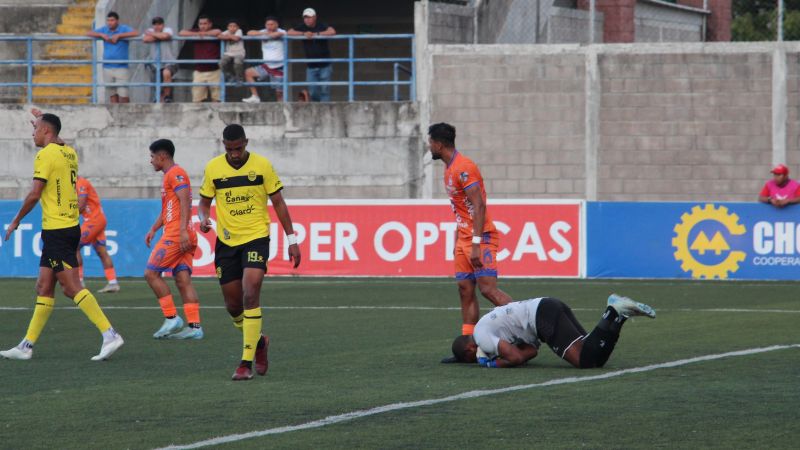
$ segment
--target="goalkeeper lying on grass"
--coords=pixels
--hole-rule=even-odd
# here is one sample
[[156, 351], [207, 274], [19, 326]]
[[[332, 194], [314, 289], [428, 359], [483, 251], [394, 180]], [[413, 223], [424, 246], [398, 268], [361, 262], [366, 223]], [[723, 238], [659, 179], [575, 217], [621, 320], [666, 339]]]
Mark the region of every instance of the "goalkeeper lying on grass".
[[623, 324], [630, 316], [644, 316], [655, 318], [656, 312], [650, 306], [613, 294], [608, 297], [607, 307], [600, 321], [591, 333], [587, 333], [566, 304], [555, 298], [544, 297], [515, 302], [495, 308], [479, 320], [472, 335], [463, 335], [456, 338], [452, 346], [452, 352], [458, 361], [468, 363], [477, 362], [483, 367], [501, 368], [518, 366], [537, 356], [541, 341], [546, 343], [557, 355], [577, 368], [587, 368], [602, 367], [610, 356], [618, 339]]

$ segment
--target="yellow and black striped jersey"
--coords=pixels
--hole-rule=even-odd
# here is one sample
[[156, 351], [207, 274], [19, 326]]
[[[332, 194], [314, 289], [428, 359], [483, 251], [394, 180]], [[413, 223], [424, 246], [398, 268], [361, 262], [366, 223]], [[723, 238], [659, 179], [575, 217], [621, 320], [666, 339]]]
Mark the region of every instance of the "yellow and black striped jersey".
[[203, 197], [216, 200], [217, 237], [228, 246], [237, 246], [269, 235], [270, 220], [268, 210], [268, 196], [280, 191], [283, 186], [269, 160], [263, 156], [248, 152], [249, 156], [247, 161], [239, 170], [229, 164], [224, 154], [214, 158], [206, 165], [202, 186], [199, 193]]

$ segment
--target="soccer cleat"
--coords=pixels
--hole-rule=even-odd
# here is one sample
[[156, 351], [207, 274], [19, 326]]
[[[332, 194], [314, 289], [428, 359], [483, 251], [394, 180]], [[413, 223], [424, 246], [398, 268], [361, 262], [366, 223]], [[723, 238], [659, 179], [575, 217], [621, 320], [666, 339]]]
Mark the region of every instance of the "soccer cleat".
[[100, 293], [115, 293], [120, 291], [120, 287], [118, 283], [108, 283], [106, 286], [99, 290], [97, 291]]
[[232, 377], [232, 381], [240, 381], [251, 380], [253, 377], [253, 373], [251, 368], [247, 364], [241, 363], [237, 368], [235, 372]]
[[265, 342], [262, 348], [257, 348], [255, 354], [255, 360], [254, 362], [256, 373], [261, 376], [265, 375], [268, 370], [269, 361], [268, 360], [268, 355], [269, 337], [261, 335]]
[[607, 305], [615, 309], [619, 315], [628, 318], [634, 316], [646, 316], [652, 318], [656, 318], [656, 312], [653, 308], [646, 304], [637, 302], [627, 297], [620, 296], [616, 294], [611, 294], [608, 298]]
[[203, 339], [204, 335], [202, 328], [183, 327], [183, 329], [175, 333], [167, 335], [165, 339], [184, 340], [198, 340]]
[[106, 360], [125, 343], [120, 334], [115, 334], [113, 338], [109, 340], [103, 342], [101, 349], [99, 354], [91, 358], [92, 361], [99, 361]]
[[162, 339], [172, 334], [180, 331], [183, 327], [184, 323], [180, 316], [176, 316], [172, 318], [165, 319], [161, 327], [157, 332], [153, 334], [153, 337], [157, 339]]
[[18, 347], [14, 347], [4, 351], [0, 351], [0, 357], [7, 359], [14, 360], [28, 360], [32, 358], [32, 349], [21, 349]]
[[261, 102], [260, 97], [259, 97], [255, 95], [250, 95], [252, 96], [242, 99], [242, 102], [249, 103], [259, 103]]

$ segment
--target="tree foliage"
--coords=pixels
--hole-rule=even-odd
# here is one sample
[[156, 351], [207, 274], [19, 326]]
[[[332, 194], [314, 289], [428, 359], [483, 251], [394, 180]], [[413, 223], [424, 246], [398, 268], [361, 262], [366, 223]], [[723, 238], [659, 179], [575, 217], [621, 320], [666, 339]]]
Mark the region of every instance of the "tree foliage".
[[[733, 41], [773, 41], [777, 39], [777, 10], [778, 0], [733, 0], [732, 4], [733, 10], [732, 37]], [[800, 40], [800, 0], [784, 0], [784, 19], [783, 24], [784, 40]]]

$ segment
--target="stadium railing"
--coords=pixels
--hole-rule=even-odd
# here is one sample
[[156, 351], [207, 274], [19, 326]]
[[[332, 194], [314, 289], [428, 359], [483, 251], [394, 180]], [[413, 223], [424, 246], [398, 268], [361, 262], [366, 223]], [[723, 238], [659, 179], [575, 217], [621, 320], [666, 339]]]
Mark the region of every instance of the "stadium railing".
[[[153, 98], [157, 104], [160, 100], [159, 91], [164, 87], [220, 86], [220, 101], [225, 102], [226, 86], [250, 86], [280, 88], [283, 93], [283, 101], [289, 101], [291, 87], [330, 86], [347, 86], [347, 101], [355, 101], [355, 86], [393, 86], [394, 101], [399, 99], [398, 88], [402, 86], [408, 86], [410, 99], [416, 98], [415, 67], [415, 47], [413, 34], [360, 34], [317, 37], [313, 39], [340, 40], [347, 40], [347, 57], [335, 57], [324, 59], [296, 58], [290, 56], [289, 41], [294, 40], [302, 41], [309, 38], [302, 36], [287, 36], [283, 39], [284, 47], [284, 56], [283, 63], [285, 71], [293, 63], [304, 63], [327, 62], [332, 64], [345, 63], [348, 68], [347, 81], [312, 82], [304, 81], [290, 81], [290, 76], [286, 72], [282, 83], [260, 82], [234, 84], [226, 80], [223, 71], [220, 78], [220, 83], [163, 82], [160, 69], [169, 64], [220, 63], [215, 59], [183, 59], [167, 60], [161, 59], [161, 42], [142, 45], [156, 45], [156, 59], [136, 59], [105, 61], [100, 56], [96, 45], [91, 45], [91, 59], [34, 59], [34, 42], [45, 41], [97, 41], [97, 39], [83, 36], [68, 36], [38, 35], [20, 36], [0, 35], [0, 43], [25, 42], [25, 59], [12, 59], [0, 60], [0, 65], [22, 66], [26, 67], [26, 80], [22, 82], [0, 82], [0, 88], [17, 87], [26, 88], [26, 102], [33, 103], [33, 87], [92, 87], [91, 103], [98, 103], [98, 87], [154, 87]], [[53, 65], [90, 65], [92, 69], [92, 83], [33, 83], [34, 68]], [[119, 64], [152, 64], [155, 68], [155, 81], [149, 82], [104, 83], [97, 67], [105, 62]], [[409, 40], [410, 57], [385, 57], [355, 58], [356, 42], [368, 40], [388, 40], [386, 39]], [[393, 80], [355, 80], [355, 65], [360, 63], [395, 63]], [[220, 42], [220, 55], [225, 51], [225, 42], [215, 38], [182, 37], [174, 36], [172, 41], [190, 41], [213, 40]], [[245, 59], [245, 64], [252, 65], [278, 61], [259, 59]], [[409, 80], [401, 81], [398, 77], [397, 70], [402, 70], [410, 75]], [[244, 36], [243, 41], [263, 41], [257, 36]], [[127, 39], [131, 41], [141, 41], [141, 37]], [[397, 66], [405, 62], [411, 67]]]

